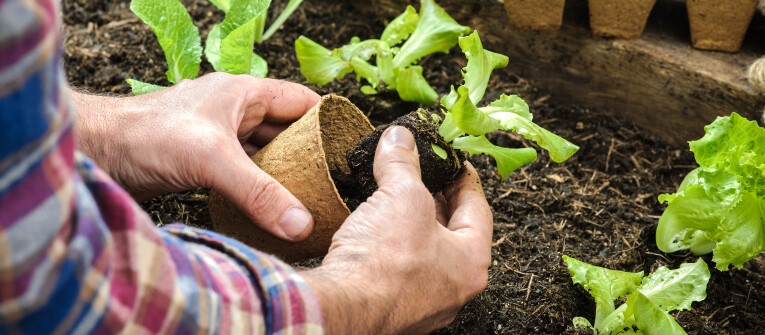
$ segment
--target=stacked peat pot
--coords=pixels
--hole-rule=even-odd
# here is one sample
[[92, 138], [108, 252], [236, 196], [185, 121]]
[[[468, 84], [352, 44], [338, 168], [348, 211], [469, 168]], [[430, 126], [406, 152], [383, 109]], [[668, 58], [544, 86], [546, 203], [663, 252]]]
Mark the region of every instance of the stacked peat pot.
[[657, 0], [589, 0], [590, 26], [593, 33], [600, 36], [609, 36], [630, 39], [635, 39], [639, 38], [644, 28], [649, 15], [656, 1]]
[[565, 4], [565, 0], [504, 0], [504, 4], [509, 16], [511, 22], [516, 29], [521, 30], [558, 30], [562, 23], [562, 17]]
[[740, 49], [744, 36], [757, 8], [758, 0], [687, 0], [687, 5], [691, 30], [691, 36], [694, 47], [701, 49], [735, 52]]
[[[739, 51], [745, 34], [760, 0], [687, 0], [687, 5], [693, 46], [700, 49], [734, 52]], [[637, 39], [641, 34], [656, 0], [588, 0], [591, 29], [594, 35], [632, 39]], [[565, 0], [503, 0], [511, 23], [517, 30], [557, 30], [561, 26]], [[765, 2], [759, 6], [765, 16]]]

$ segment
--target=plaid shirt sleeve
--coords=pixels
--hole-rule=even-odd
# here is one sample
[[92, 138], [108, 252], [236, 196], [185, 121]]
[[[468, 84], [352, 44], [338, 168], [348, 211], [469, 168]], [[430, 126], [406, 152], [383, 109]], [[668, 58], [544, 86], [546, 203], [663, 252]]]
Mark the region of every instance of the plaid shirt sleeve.
[[306, 282], [287, 265], [271, 256], [249, 248], [236, 241], [214, 233], [178, 225], [157, 228], [129, 195], [76, 149], [72, 108], [64, 89], [61, 67], [61, 32], [58, 0], [0, 0], [0, 334], [96, 333], [157, 334], [238, 334], [243, 333], [314, 334], [323, 333], [318, 302]]

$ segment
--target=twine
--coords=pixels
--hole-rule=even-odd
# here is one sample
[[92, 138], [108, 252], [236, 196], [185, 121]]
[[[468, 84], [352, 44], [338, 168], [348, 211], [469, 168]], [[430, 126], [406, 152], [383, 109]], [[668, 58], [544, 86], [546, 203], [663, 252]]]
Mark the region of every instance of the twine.
[[748, 72], [748, 77], [750, 85], [756, 90], [765, 95], [765, 57], [762, 57], [753, 62], [750, 66]]

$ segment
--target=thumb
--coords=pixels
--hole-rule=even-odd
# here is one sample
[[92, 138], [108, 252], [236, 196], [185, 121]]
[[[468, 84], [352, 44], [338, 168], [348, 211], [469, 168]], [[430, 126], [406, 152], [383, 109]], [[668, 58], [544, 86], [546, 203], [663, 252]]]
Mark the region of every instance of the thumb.
[[417, 151], [414, 137], [408, 129], [398, 126], [390, 126], [382, 135], [378, 144], [375, 155], [374, 168], [374, 176], [380, 188], [411, 180], [421, 181], [419, 158]]
[[242, 151], [235, 158], [220, 165], [220, 169], [214, 174], [213, 188], [237, 206], [250, 220], [254, 222], [262, 229], [267, 231], [273, 235], [289, 241], [301, 241], [309, 236], [313, 228], [313, 219], [306, 207], [280, 183], [263, 171]]

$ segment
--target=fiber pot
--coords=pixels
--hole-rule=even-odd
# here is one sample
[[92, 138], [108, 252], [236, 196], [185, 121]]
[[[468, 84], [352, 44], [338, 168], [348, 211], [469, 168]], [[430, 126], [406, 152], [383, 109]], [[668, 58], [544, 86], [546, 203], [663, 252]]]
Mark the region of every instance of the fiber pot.
[[735, 52], [739, 50], [747, 30], [758, 4], [758, 0], [687, 0], [687, 5], [693, 46], [700, 49], [714, 50], [730, 52]]
[[314, 219], [313, 233], [306, 240], [296, 243], [284, 241], [260, 229], [237, 209], [235, 205], [225, 200], [219, 193], [212, 191], [209, 198], [210, 213], [214, 230], [237, 239], [259, 250], [274, 254], [289, 262], [320, 256], [327, 253], [333, 235], [351, 212], [341, 198], [329, 172], [346, 175], [350, 173], [345, 157], [347, 151], [374, 129], [368, 120], [358, 108], [345, 98], [333, 95], [323, 96], [320, 102], [263, 148], [251, 157], [253, 162], [283, 185], [307, 207]]
[[504, 0], [504, 4], [511, 23], [517, 30], [558, 30], [562, 23], [562, 17], [565, 4], [565, 0]]
[[607, 36], [629, 39], [637, 39], [641, 34], [644, 29], [647, 19], [656, 1], [657, 0], [589, 0], [590, 27], [594, 35]]

